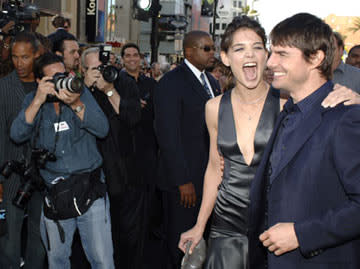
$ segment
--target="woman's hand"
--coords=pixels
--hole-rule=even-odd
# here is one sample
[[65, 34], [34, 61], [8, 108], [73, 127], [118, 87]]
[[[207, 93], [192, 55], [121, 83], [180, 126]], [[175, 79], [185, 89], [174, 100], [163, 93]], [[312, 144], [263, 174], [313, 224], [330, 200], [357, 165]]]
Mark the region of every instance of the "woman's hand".
[[192, 242], [189, 250], [189, 254], [191, 255], [194, 248], [195, 248], [202, 238], [203, 237], [204, 229], [196, 225], [193, 228], [181, 234], [180, 240], [178, 246], [184, 253], [186, 252], [186, 248], [187, 244], [189, 241]]

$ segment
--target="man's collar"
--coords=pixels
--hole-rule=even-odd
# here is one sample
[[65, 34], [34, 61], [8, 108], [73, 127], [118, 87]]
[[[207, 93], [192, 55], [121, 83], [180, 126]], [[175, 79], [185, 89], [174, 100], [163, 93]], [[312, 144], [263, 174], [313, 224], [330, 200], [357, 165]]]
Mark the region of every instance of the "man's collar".
[[311, 110], [314, 104], [318, 102], [319, 99], [322, 99], [326, 97], [328, 93], [332, 90], [333, 86], [333, 84], [331, 81], [327, 81], [322, 85], [315, 91], [305, 98], [296, 104], [298, 108], [304, 116], [307, 112]]
[[196, 76], [197, 77], [199, 78], [202, 72], [191, 63], [186, 59], [185, 58], [184, 62]]

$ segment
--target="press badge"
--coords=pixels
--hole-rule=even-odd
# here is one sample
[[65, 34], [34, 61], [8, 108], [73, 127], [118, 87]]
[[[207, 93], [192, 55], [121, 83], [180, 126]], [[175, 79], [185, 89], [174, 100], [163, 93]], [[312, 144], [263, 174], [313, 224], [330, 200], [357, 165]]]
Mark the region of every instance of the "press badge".
[[61, 121], [63, 122], [55, 123], [54, 124], [55, 132], [59, 132], [68, 130], [70, 129], [66, 121]]

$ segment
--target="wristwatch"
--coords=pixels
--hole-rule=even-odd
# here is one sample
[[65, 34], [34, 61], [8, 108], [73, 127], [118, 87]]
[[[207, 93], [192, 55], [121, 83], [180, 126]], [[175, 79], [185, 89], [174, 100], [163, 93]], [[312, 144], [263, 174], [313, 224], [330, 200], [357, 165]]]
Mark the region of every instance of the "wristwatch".
[[79, 105], [75, 107], [74, 110], [76, 113], [80, 113], [83, 109], [85, 107], [83, 105]]
[[105, 94], [109, 97], [111, 97], [114, 93], [114, 91], [112, 90], [110, 90]]

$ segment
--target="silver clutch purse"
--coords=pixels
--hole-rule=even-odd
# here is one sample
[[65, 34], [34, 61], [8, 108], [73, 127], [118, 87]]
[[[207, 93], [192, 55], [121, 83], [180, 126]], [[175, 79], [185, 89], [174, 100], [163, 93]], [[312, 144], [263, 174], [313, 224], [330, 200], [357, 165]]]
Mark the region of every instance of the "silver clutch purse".
[[202, 238], [198, 244], [194, 249], [191, 255], [189, 254], [189, 250], [192, 243], [191, 241], [188, 242], [186, 246], [186, 252], [182, 260], [181, 267], [181, 269], [201, 269], [204, 262], [205, 262], [206, 256], [206, 244], [204, 239]]

